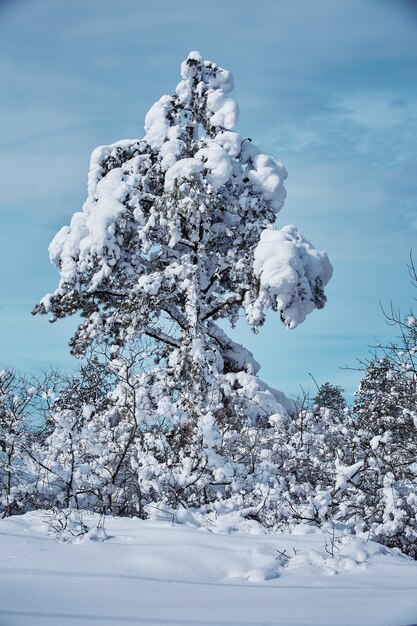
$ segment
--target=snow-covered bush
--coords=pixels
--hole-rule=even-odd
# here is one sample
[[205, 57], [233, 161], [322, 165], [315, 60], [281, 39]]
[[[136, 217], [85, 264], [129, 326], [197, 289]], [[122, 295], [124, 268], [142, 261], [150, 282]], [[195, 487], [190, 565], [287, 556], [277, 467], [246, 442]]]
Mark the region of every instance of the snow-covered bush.
[[51, 407], [43, 439], [36, 447], [36, 455], [40, 466], [37, 487], [39, 506], [67, 509], [89, 509], [103, 514], [134, 515], [143, 515], [142, 509], [146, 501], [141, 489], [137, 458], [137, 447], [142, 435], [137, 423], [136, 405], [139, 394], [136, 377], [130, 370], [137, 362], [137, 354], [129, 356], [131, 360], [119, 358], [118, 363], [100, 361], [94, 356], [80, 370], [79, 374], [66, 380]]
[[346, 444], [350, 434], [351, 415], [345, 404], [340, 388], [325, 383], [312, 401], [307, 394], [296, 400], [294, 414], [285, 420], [271, 421], [271, 427], [258, 434], [258, 438], [264, 441], [263, 450], [257, 460], [257, 470], [264, 468], [263, 476], [264, 494], [269, 486], [268, 496], [262, 512], [264, 525], [275, 528], [292, 525], [299, 523], [321, 525], [335, 518], [341, 502], [341, 491], [337, 484], [337, 475], [348, 470], [353, 461], [353, 456]]
[[24, 512], [35, 505], [36, 499], [36, 485], [39, 468], [39, 463], [35, 461], [33, 449], [41, 435], [42, 426], [48, 413], [50, 403], [54, 395], [54, 389], [57, 383], [57, 374], [49, 373], [39, 380], [22, 376], [12, 370], [0, 370], [0, 513], [3, 517]]
[[281, 485], [282, 520], [279, 524], [291, 524], [295, 522], [312, 523], [317, 525], [340, 524], [350, 531], [366, 533], [373, 539], [390, 547], [397, 547], [416, 559], [417, 553], [417, 398], [415, 377], [411, 371], [398, 368], [395, 360], [386, 356], [372, 359], [368, 364], [351, 409], [346, 408], [339, 388], [326, 384], [321, 387], [311, 407], [301, 406], [287, 428], [281, 431], [282, 446]]
[[414, 557], [417, 557], [417, 405], [416, 380], [409, 372], [398, 370], [395, 366], [395, 361], [385, 356], [371, 361], [368, 365], [356, 396], [354, 407], [356, 418], [356, 454], [363, 464], [352, 504], [352, 510], [365, 531], [369, 531], [374, 539], [389, 546], [395, 546]]

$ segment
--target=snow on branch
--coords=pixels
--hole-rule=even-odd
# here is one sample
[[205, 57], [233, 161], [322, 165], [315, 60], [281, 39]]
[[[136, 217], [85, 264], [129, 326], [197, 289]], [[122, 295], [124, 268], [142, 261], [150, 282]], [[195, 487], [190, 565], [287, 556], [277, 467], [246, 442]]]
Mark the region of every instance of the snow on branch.
[[331, 278], [333, 270], [326, 253], [318, 251], [298, 232], [295, 226], [289, 225], [279, 230], [268, 229], [262, 232], [254, 253], [254, 274], [259, 280], [259, 295], [247, 308], [248, 322], [256, 326], [263, 318], [265, 308], [271, 308], [280, 312], [283, 321], [289, 328], [293, 328], [305, 320], [306, 316], [316, 308], [321, 309], [325, 305], [326, 299], [323, 289]]
[[145, 137], [138, 140], [126, 140], [97, 148], [91, 156], [87, 199], [81, 211], [74, 214], [69, 225], [59, 231], [49, 246], [50, 259], [60, 272], [60, 283], [54, 294], [46, 296], [34, 310], [41, 313], [52, 312], [53, 320], [79, 312], [86, 320], [77, 333], [77, 354], [81, 353], [98, 338], [106, 337], [120, 346], [127, 337], [140, 336], [144, 328], [156, 328], [168, 310], [180, 312], [174, 319], [179, 342], [192, 332], [211, 337], [206, 345], [217, 345], [213, 323], [225, 318], [234, 325], [243, 307], [249, 324], [256, 329], [263, 322], [266, 308], [276, 310], [287, 327], [294, 328], [313, 310], [322, 308], [326, 301], [324, 289], [333, 272], [326, 253], [317, 251], [292, 225], [277, 230], [275, 220], [287, 197], [284, 185], [287, 173], [281, 162], [261, 150], [234, 130], [238, 117], [238, 104], [229, 96], [234, 86], [231, 73], [193, 51], [181, 65], [182, 79], [171, 96], [165, 94], [151, 107], [145, 118]]

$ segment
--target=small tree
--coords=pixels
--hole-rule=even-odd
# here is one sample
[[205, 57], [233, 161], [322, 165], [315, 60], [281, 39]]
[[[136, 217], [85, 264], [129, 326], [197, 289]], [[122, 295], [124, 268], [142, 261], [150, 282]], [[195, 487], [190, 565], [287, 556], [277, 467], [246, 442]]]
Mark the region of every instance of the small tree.
[[312, 399], [306, 394], [297, 399], [295, 416], [289, 420], [278, 436], [281, 446], [281, 462], [279, 466], [282, 509], [281, 518], [287, 522], [300, 521], [319, 525], [334, 518], [340, 502], [339, 491], [335, 486], [337, 472], [352, 462], [352, 455], [347, 444], [349, 429], [350, 416], [340, 387], [325, 383], [319, 388], [316, 396]]
[[91, 345], [101, 342], [115, 361], [123, 348], [130, 343], [152, 342], [152, 355], [137, 384], [143, 390], [136, 410], [140, 421], [145, 415], [148, 423], [163, 423], [171, 430], [170, 442], [184, 451], [189, 444], [200, 449], [197, 472], [216, 466], [224, 446], [224, 433], [239, 423], [268, 418], [268, 407], [258, 410], [252, 387], [271, 396], [274, 413], [292, 411], [294, 406], [282, 394], [268, 388], [256, 378], [259, 367], [250, 352], [232, 341], [218, 324], [223, 320], [235, 324], [241, 311], [254, 332], [263, 324], [268, 307], [278, 312], [285, 325], [293, 329], [313, 310], [325, 306], [324, 288], [333, 273], [326, 254], [315, 249], [292, 225], [276, 230], [274, 220], [284, 202], [286, 170], [283, 165], [232, 130], [238, 119], [238, 104], [228, 96], [233, 87], [232, 74], [193, 52], [181, 66], [182, 79], [172, 96], [164, 96], [150, 108], [145, 120], [145, 139], [122, 142], [96, 149], [91, 157], [88, 198], [81, 212], [74, 214], [69, 227], [62, 228], [49, 246], [50, 258], [61, 274], [60, 284], [54, 294], [46, 296], [34, 309], [34, 313], [52, 313], [51, 321], [79, 312], [84, 319], [70, 343], [73, 354], [82, 356]]
[[342, 418], [346, 408], [346, 401], [343, 395], [343, 390], [340, 386], [334, 385], [328, 382], [326, 382], [318, 388], [318, 392], [313, 400], [313, 411], [315, 414], [319, 414], [325, 409], [330, 409], [335, 417], [338, 416]]
[[356, 453], [363, 461], [355, 499], [356, 515], [366, 530], [369, 530], [376, 539], [389, 546], [397, 546], [413, 557], [417, 556], [415, 545], [417, 540], [416, 521], [417, 517], [417, 468], [416, 464], [417, 446], [417, 415], [416, 411], [417, 399], [415, 381], [406, 372], [397, 370], [395, 363], [386, 356], [370, 361], [355, 398], [354, 409], [356, 417], [356, 441], [360, 443]]
[[39, 505], [61, 509], [93, 510], [102, 514], [141, 515], [147, 494], [142, 493], [138, 470], [138, 447], [142, 435], [137, 421], [136, 406], [138, 394], [136, 370], [141, 356], [135, 353], [109, 362], [101, 362], [95, 354], [80, 369], [79, 373], [62, 380], [61, 388], [50, 408], [43, 437], [34, 448], [33, 452], [39, 466], [37, 489]]
[[40, 467], [34, 449], [44, 429], [45, 421], [58, 379], [57, 375], [54, 371], [44, 375], [42, 379], [29, 378], [20, 375], [12, 370], [1, 370], [0, 375], [0, 514], [4, 517], [23, 512], [34, 506], [37, 499], [36, 492], [36, 486]]
[[113, 385], [109, 369], [95, 358], [91, 358], [80, 369], [79, 373], [66, 377], [62, 376], [59, 389], [49, 409], [42, 438], [35, 446], [33, 451], [39, 465], [39, 471], [37, 483], [38, 502], [41, 507], [74, 508], [96, 508], [95, 495], [92, 485], [91, 474], [94, 470], [91, 466], [93, 445], [98, 446], [99, 433], [92, 428], [94, 417], [97, 413], [109, 411], [110, 406], [109, 395]]

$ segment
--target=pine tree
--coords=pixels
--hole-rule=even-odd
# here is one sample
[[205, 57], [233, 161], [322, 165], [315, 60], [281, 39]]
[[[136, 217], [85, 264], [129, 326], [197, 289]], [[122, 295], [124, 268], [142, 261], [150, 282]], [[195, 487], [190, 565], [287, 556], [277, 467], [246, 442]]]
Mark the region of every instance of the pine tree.
[[[139, 423], [164, 424], [174, 453], [171, 463], [194, 468], [191, 473], [210, 474], [214, 485], [216, 468], [225, 449], [225, 433], [244, 424], [268, 419], [268, 415], [293, 411], [293, 404], [281, 393], [271, 389], [256, 377], [259, 367], [249, 351], [232, 341], [218, 323], [224, 320], [234, 325], [242, 311], [254, 332], [263, 324], [267, 308], [278, 312], [285, 325], [293, 329], [311, 312], [325, 305], [324, 287], [333, 273], [326, 254], [315, 249], [293, 226], [275, 228], [275, 219], [284, 202], [286, 170], [281, 163], [232, 130], [238, 119], [238, 106], [229, 94], [233, 87], [233, 75], [193, 51], [181, 67], [182, 79], [172, 96], [164, 96], [152, 106], [145, 118], [145, 139], [122, 142], [96, 149], [91, 158], [87, 200], [82, 211], [73, 216], [70, 225], [61, 229], [50, 245], [50, 258], [60, 272], [59, 288], [36, 305], [34, 313], [51, 313], [51, 321], [79, 312], [84, 319], [70, 343], [72, 352], [78, 357], [98, 343], [105, 345], [108, 356], [116, 362], [128, 345], [151, 344], [148, 362], [138, 375], [138, 388], [142, 389], [136, 408]], [[188, 448], [199, 449], [198, 459], [190, 465]], [[270, 398], [264, 407], [259, 407], [257, 396]]]
[[317, 413], [324, 409], [330, 409], [335, 415], [342, 416], [346, 408], [346, 401], [343, 395], [343, 390], [340, 386], [334, 385], [328, 382], [326, 382], [319, 387], [318, 392], [314, 398], [313, 397], [314, 412]]

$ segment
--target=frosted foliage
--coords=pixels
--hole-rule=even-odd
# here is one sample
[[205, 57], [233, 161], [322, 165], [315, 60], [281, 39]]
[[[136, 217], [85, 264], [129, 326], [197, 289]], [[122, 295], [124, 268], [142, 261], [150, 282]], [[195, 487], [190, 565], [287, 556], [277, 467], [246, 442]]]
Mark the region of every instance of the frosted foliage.
[[[148, 238], [156, 216], [154, 211], [144, 211], [144, 205], [159, 199], [166, 201], [165, 193], [171, 193], [177, 182], [194, 177], [219, 192], [219, 201], [232, 200], [231, 195], [238, 196], [238, 203], [234, 198], [232, 214], [240, 213], [240, 220], [235, 214], [228, 224], [236, 229], [250, 211], [251, 220], [265, 218], [265, 209], [280, 210], [285, 198], [285, 191], [282, 183], [286, 176], [285, 168], [273, 158], [262, 153], [247, 141], [243, 143], [239, 134], [231, 131], [237, 120], [237, 104], [225, 95], [232, 89], [233, 83], [230, 73], [209, 62], [200, 63], [198, 55], [191, 55], [183, 65], [183, 81], [178, 85], [175, 97], [164, 96], [152, 106], [145, 118], [145, 140], [134, 142], [122, 141], [112, 145], [98, 148], [92, 153], [89, 178], [89, 196], [81, 213], [74, 214], [70, 227], [62, 228], [50, 245], [50, 259], [60, 270], [62, 287], [78, 282], [80, 273], [88, 272], [92, 273], [88, 290], [95, 289], [107, 279], [112, 269], [122, 257], [121, 248], [124, 243], [118, 232], [126, 218], [133, 219], [141, 239]], [[196, 131], [199, 123], [205, 128], [206, 136], [198, 141]], [[259, 211], [254, 211], [256, 202], [260, 203]], [[140, 274], [146, 268], [138, 268]], [[145, 259], [140, 259], [142, 267]], [[273, 222], [272, 214], [268, 219]]]
[[[52, 320], [79, 312], [83, 319], [70, 345], [77, 357], [96, 344], [104, 345], [113, 358], [130, 342], [150, 341], [154, 347], [152, 374], [140, 381], [169, 408], [170, 419], [182, 420], [198, 414], [205, 441], [218, 442], [214, 424], [225, 415], [238, 414], [243, 419], [261, 419], [262, 410], [253, 417], [249, 404], [265, 403], [266, 413], [284, 416], [293, 408], [283, 395], [266, 389], [256, 377], [259, 366], [248, 351], [229, 339], [217, 323], [223, 319], [235, 325], [243, 309], [250, 325], [255, 331], [263, 322], [266, 308], [278, 310], [286, 326], [293, 327], [304, 320], [307, 314], [325, 304], [324, 288], [332, 273], [326, 253], [318, 251], [291, 226], [274, 231], [276, 215], [284, 205], [286, 170], [282, 164], [233, 130], [238, 120], [238, 104], [230, 97], [234, 80], [230, 72], [192, 52], [181, 66], [181, 80], [172, 96], [163, 95], [150, 109], [145, 118], [145, 137], [138, 140], [126, 140], [95, 149], [91, 157], [87, 199], [81, 211], [74, 214], [70, 224], [60, 230], [48, 248], [51, 260], [61, 273], [58, 289], [44, 298], [34, 311], [52, 314]], [[211, 423], [214, 436], [206, 434]], [[148, 406], [155, 404], [148, 396]]]

